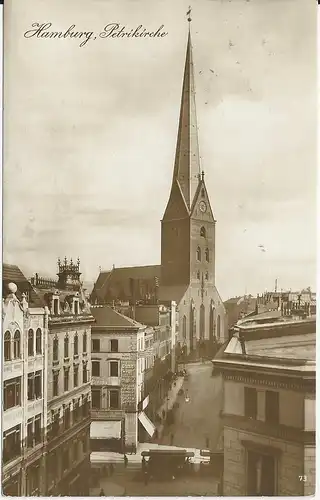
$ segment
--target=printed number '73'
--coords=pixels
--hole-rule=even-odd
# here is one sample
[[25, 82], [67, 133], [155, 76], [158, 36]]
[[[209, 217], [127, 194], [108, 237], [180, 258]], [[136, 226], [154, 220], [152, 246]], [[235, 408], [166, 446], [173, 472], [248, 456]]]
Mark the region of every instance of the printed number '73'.
[[307, 478], [307, 476], [305, 475], [300, 475], [299, 478], [300, 481], [305, 482], [306, 482]]

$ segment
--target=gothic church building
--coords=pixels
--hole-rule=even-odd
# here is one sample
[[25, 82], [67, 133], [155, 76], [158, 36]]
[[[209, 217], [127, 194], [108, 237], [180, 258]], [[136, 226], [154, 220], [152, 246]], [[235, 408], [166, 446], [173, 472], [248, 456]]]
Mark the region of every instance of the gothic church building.
[[194, 76], [191, 37], [189, 31], [183, 83], [178, 134], [171, 191], [161, 224], [161, 265], [121, 268], [114, 268], [110, 271], [100, 273], [91, 297], [92, 302], [98, 304], [126, 301], [133, 303], [144, 301], [151, 303], [165, 304], [176, 301], [179, 321], [178, 340], [181, 346], [185, 346], [188, 353], [196, 348], [200, 343], [210, 345], [216, 338], [220, 343], [227, 339], [227, 325], [225, 308], [215, 285], [215, 220], [205, 183], [204, 174], [200, 169], [200, 161], [196, 112]]

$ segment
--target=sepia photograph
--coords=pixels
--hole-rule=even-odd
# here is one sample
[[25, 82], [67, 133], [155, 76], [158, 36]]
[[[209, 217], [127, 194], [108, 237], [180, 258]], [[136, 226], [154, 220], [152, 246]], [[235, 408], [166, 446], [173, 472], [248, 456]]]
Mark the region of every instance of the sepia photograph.
[[316, 292], [317, 72], [317, 2], [311, 0], [65, 0], [8, 0], [3, 7], [3, 94], [2, 159], [3, 211], [2, 316], [2, 495], [7, 496], [142, 497], [225, 496], [313, 496], [316, 491]]

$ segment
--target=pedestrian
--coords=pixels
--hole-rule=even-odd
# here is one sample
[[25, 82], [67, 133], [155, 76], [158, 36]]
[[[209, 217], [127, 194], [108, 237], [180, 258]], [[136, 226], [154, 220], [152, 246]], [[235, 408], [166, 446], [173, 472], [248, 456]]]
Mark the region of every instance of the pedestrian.
[[109, 469], [110, 475], [112, 478], [114, 471], [114, 465], [112, 463], [109, 465]]
[[144, 472], [144, 482], [145, 486], [147, 486], [149, 481], [149, 474], [147, 468]]
[[125, 453], [124, 458], [124, 465], [126, 469], [128, 464], [128, 459]]
[[172, 447], [174, 439], [174, 435], [175, 434], [171, 433], [170, 438], [170, 444]]
[[134, 454], [135, 452], [135, 447], [134, 443], [132, 443], [131, 448], [131, 454]]
[[100, 496], [105, 496], [104, 490], [102, 489], [101, 488], [99, 495]]
[[146, 468], [146, 460], [144, 456], [143, 455], [142, 462], [142, 469], [145, 470]]

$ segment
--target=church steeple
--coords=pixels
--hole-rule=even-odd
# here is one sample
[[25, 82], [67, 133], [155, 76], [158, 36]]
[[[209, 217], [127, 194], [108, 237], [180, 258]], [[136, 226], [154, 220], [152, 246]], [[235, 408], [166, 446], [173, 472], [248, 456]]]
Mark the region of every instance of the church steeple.
[[189, 25], [189, 29], [183, 82], [177, 143], [173, 179], [173, 185], [177, 182], [180, 188], [186, 204], [190, 211], [199, 180], [200, 172], [200, 162], [198, 142], [197, 123], [195, 97], [195, 93], [194, 74], [190, 25], [191, 18], [188, 16]]

